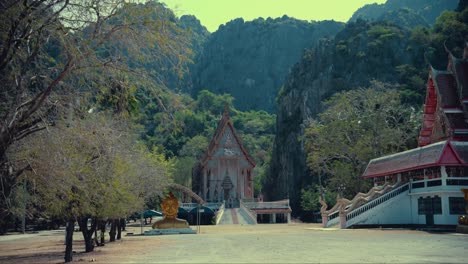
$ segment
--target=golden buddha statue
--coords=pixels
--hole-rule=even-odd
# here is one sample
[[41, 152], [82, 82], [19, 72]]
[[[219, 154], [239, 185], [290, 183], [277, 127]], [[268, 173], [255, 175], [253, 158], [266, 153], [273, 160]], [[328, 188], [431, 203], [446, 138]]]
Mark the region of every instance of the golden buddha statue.
[[163, 219], [155, 222], [152, 226], [153, 229], [159, 229], [180, 228], [189, 228], [189, 223], [185, 220], [176, 218], [178, 211], [179, 203], [177, 199], [172, 192], [169, 192], [169, 195], [165, 198], [161, 204], [160, 204], [164, 215]]

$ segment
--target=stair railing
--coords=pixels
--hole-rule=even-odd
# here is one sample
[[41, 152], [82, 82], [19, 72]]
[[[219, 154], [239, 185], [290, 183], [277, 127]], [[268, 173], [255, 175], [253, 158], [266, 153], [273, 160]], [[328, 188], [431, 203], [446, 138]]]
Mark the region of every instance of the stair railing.
[[257, 218], [256, 213], [251, 210], [246, 206], [245, 206], [243, 201], [241, 199], [240, 201], [240, 209], [241, 213], [243, 211], [251, 221], [255, 224], [257, 224]]
[[[346, 217], [348, 213], [353, 211], [354, 209], [387, 193], [401, 185], [401, 182], [398, 182], [393, 185], [386, 183], [380, 186], [376, 186], [372, 188], [366, 193], [359, 193], [351, 200], [346, 199], [339, 196], [337, 196], [337, 202], [330, 210], [326, 210], [327, 206], [325, 202], [320, 196], [319, 201], [322, 205], [321, 211], [322, 219], [322, 223], [323, 227], [329, 227], [338, 224], [338, 222], [346, 221]], [[345, 223], [341, 223], [341, 227], [343, 228], [347, 225]]]
[[352, 210], [347, 211], [346, 216], [347, 227], [351, 226], [352, 224], [348, 222], [350, 220], [370, 210], [394, 197], [395, 197], [404, 192], [408, 190], [409, 190], [409, 185], [410, 183], [408, 182], [378, 197], [378, 198], [366, 201], [367, 200], [361, 200], [365, 202], [361, 204], [359, 207], [351, 209]]

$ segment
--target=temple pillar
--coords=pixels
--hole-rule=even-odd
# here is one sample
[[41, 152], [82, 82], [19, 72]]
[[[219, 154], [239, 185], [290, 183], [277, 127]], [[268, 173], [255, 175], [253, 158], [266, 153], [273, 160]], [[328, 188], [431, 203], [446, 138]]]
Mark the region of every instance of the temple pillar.
[[288, 224], [291, 223], [291, 214], [289, 211], [287, 214], [287, 222]]
[[445, 166], [441, 166], [441, 174], [442, 186], [446, 186], [447, 185], [446, 181], [447, 182], [448, 175], [446, 169], [446, 167]]
[[272, 216], [272, 222], [275, 223], [276, 223], [276, 213], [273, 213]]

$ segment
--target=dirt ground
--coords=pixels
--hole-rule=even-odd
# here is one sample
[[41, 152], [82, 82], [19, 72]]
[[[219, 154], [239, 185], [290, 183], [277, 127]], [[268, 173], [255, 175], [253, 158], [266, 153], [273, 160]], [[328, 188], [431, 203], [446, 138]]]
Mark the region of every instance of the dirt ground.
[[[396, 263], [439, 263], [444, 262], [465, 263], [468, 258], [468, 235], [449, 233], [441, 234], [401, 229], [384, 230], [376, 229], [345, 230], [323, 229], [317, 224], [279, 224], [277, 225], [249, 225], [201, 226], [201, 234], [189, 235], [139, 236], [141, 229], [137, 226], [127, 227], [127, 232], [137, 235], [123, 236], [122, 240], [107, 244], [103, 247], [97, 247], [94, 252], [85, 253], [81, 232], [74, 233], [74, 262], [129, 263], [172, 263], [176, 262], [209, 263], [274, 263], [310, 262], [373, 263], [391, 262]], [[0, 263], [63, 263], [64, 247], [64, 230], [44, 231], [34, 234], [0, 236]], [[149, 224], [143, 230], [150, 230]]]

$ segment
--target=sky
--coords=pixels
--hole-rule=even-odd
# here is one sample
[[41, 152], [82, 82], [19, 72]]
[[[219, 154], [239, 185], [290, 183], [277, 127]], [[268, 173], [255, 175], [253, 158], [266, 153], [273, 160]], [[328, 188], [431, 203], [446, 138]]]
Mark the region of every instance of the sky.
[[234, 19], [242, 17], [246, 22], [260, 17], [267, 18], [276, 18], [285, 15], [299, 19], [308, 21], [313, 20], [332, 20], [346, 22], [356, 10], [366, 4], [377, 3], [382, 4], [387, 0], [159, 0], [159, 2], [163, 2], [179, 16], [187, 14], [195, 15], [210, 32], [216, 31], [220, 25], [224, 24]]

